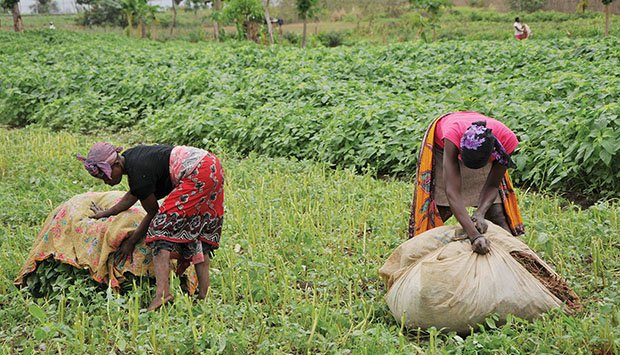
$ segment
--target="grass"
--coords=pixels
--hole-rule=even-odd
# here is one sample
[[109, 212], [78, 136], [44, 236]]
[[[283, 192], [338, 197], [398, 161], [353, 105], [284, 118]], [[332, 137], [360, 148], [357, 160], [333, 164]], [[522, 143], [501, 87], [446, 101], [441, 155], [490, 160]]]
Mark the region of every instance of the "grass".
[[84, 136], [29, 128], [16, 130], [0, 129], [0, 150], [9, 153], [0, 155], [0, 352], [9, 354], [23, 352], [93, 353], [114, 352], [191, 353], [356, 353], [371, 354], [437, 352], [464, 353], [617, 353], [620, 349], [620, 256], [619, 249], [620, 215], [617, 201], [602, 202], [585, 210], [562, 199], [518, 191], [528, 233], [523, 239], [562, 275], [583, 299], [585, 311], [572, 317], [553, 312], [532, 323], [513, 318], [505, 326], [492, 326], [463, 339], [455, 334], [401, 329], [392, 317], [383, 298], [386, 292], [377, 272], [390, 252], [405, 239], [412, 188], [409, 182], [381, 180], [343, 170], [335, 171], [316, 163], [263, 158], [252, 155], [243, 158], [217, 151], [226, 169], [226, 214], [221, 248], [212, 263], [212, 287], [206, 302], [195, 302], [176, 291], [176, 303], [154, 314], [142, 311], [153, 290], [143, 286], [123, 296], [108, 292], [90, 292], [80, 281], [55, 298], [34, 299], [11, 284], [25, 258], [41, 224], [53, 207], [77, 193], [110, 189], [89, 176], [74, 157], [75, 152], [85, 153], [92, 142], [104, 139], [126, 146], [140, 137]]

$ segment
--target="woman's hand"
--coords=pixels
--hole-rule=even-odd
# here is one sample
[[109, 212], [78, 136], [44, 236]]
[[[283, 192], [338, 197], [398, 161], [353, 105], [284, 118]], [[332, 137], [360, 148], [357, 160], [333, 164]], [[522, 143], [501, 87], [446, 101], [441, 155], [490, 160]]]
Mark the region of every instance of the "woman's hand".
[[90, 208], [91, 210], [94, 214], [90, 216], [90, 218], [95, 219], [99, 219], [104, 218], [109, 216], [109, 214], [103, 209], [97, 205], [96, 204], [94, 201], [91, 201], [91, 206]]
[[478, 235], [474, 237], [470, 237], [470, 239], [473, 251], [481, 255], [487, 254], [490, 250], [490, 241], [489, 241], [482, 235]]
[[114, 254], [116, 264], [120, 264], [120, 263], [129, 259], [129, 263], [133, 262], [133, 254], [135, 247], [136, 243], [132, 241], [131, 235], [124, 239], [119, 248]]
[[486, 233], [488, 228], [488, 225], [485, 220], [483, 216], [481, 216], [477, 213], [473, 213], [475, 214], [471, 217], [471, 219], [479, 233], [482, 234]]

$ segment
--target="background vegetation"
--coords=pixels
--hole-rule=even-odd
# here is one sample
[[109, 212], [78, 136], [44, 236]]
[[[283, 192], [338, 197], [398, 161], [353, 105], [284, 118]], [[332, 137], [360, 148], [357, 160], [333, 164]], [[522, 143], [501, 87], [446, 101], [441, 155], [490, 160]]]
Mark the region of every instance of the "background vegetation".
[[[308, 21], [308, 46], [321, 45], [320, 35], [338, 36], [338, 45], [349, 45], [361, 42], [383, 44], [424, 39], [431, 40], [432, 28], [436, 30], [436, 40], [463, 39], [481, 39], [504, 40], [512, 38], [514, 17], [520, 16], [534, 31], [532, 40], [599, 36], [604, 34], [605, 20], [603, 13], [590, 11], [570, 13], [540, 11], [529, 14], [515, 11], [499, 12], [485, 8], [451, 7], [442, 10], [435, 24], [431, 26], [428, 16], [408, 5], [378, 5], [373, 1], [361, 2], [357, 5], [337, 7], [320, 4]], [[156, 12], [154, 20], [146, 20], [146, 37], [160, 41], [176, 39], [195, 42], [214, 40], [213, 23], [216, 18], [222, 23], [220, 41], [235, 40], [239, 38], [234, 19], [245, 12], [234, 13], [227, 17], [222, 15], [215, 16], [210, 9], [178, 9], [175, 21], [171, 10]], [[123, 7], [119, 5], [104, 13], [93, 12], [89, 14], [71, 15], [23, 15], [26, 30], [47, 28], [52, 21], [57, 28], [74, 31], [127, 33], [127, 18], [123, 11]], [[283, 19], [283, 26], [274, 25], [274, 34], [277, 43], [299, 45], [303, 26], [294, 7], [270, 7], [270, 17]], [[263, 44], [269, 44], [266, 26], [262, 24], [264, 14], [254, 10], [250, 12], [257, 23], [257, 41]], [[610, 18], [610, 36], [620, 36], [620, 16], [613, 14]], [[9, 13], [0, 14], [1, 29], [12, 30], [12, 19]], [[141, 37], [140, 31], [132, 31], [132, 36]], [[175, 29], [171, 29], [174, 21]]]
[[43, 31], [21, 34], [0, 33], [0, 75], [4, 89], [0, 93], [0, 123], [18, 126], [33, 124], [76, 131], [137, 129], [157, 141], [188, 144], [216, 143], [242, 154], [254, 152], [270, 156], [282, 156], [322, 161], [334, 166], [371, 170], [379, 175], [410, 176], [414, 173], [419, 142], [429, 122], [443, 113], [471, 109], [505, 121], [522, 141], [514, 175], [517, 183], [559, 191], [578, 191], [596, 196], [618, 197], [620, 189], [619, 82], [620, 41], [612, 37], [602, 40], [561, 40], [521, 43], [514, 41], [448, 41], [394, 45], [386, 47], [357, 46], [337, 49], [317, 48], [306, 51], [289, 47], [266, 47], [245, 43], [196, 45], [179, 42], [165, 44], [127, 40], [117, 36], [94, 36], [72, 33]]

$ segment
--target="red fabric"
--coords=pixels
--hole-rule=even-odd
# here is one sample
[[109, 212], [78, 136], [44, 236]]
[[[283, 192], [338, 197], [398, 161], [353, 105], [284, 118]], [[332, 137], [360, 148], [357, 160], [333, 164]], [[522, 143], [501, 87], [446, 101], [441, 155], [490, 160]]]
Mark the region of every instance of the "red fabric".
[[[146, 239], [147, 244], [160, 239], [176, 243], [198, 243], [203, 242], [211, 245], [213, 249], [218, 249], [224, 213], [224, 173], [219, 161], [213, 154], [207, 152], [194, 169], [179, 180], [179, 184], [175, 188], [166, 198], [150, 224]], [[171, 160], [171, 166], [175, 163]]]
[[528, 36], [527, 32], [525, 32], [521, 34], [516, 34], [515, 37], [517, 40], [523, 40], [527, 38]]
[[509, 128], [499, 121], [476, 112], [454, 112], [443, 117], [436, 123], [434, 143], [443, 150], [444, 146], [444, 139], [447, 139], [456, 145], [460, 151], [460, 141], [465, 131], [470, 127], [472, 123], [479, 121], [487, 121], [487, 128], [492, 129], [493, 134], [500, 142], [509, 155], [513, 153], [519, 142], [515, 134]]

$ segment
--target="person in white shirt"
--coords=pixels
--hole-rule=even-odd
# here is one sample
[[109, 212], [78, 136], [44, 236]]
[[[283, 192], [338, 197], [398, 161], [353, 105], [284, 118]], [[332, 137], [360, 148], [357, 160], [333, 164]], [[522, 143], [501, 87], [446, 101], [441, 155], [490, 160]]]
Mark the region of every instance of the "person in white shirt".
[[515, 31], [514, 35], [517, 40], [523, 40], [529, 37], [529, 27], [525, 24], [521, 23], [520, 18], [516, 16], [515, 21], [513, 26], [514, 26]]

